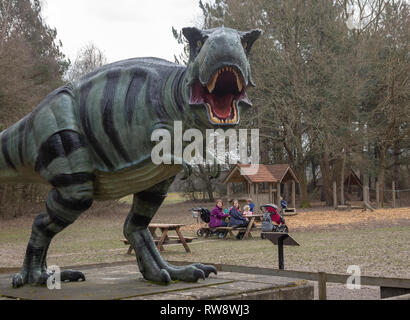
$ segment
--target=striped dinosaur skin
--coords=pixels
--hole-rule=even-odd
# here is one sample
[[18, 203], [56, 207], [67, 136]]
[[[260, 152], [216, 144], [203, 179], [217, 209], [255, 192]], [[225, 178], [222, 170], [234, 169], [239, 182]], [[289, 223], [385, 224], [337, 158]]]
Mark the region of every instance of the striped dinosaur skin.
[[[202, 130], [219, 126], [236, 125], [239, 121], [240, 112], [251, 105], [244, 91], [252, 84], [249, 63], [249, 50], [261, 31], [241, 32], [223, 27], [209, 30], [186, 28], [182, 30], [190, 45], [190, 61], [187, 67], [156, 58], [135, 58], [107, 65], [85, 76], [54, 91], [41, 102], [34, 111], [0, 134], [0, 183], [49, 183], [52, 188], [46, 199], [46, 211], [35, 218], [22, 270], [13, 279], [13, 286], [18, 287], [27, 284], [44, 284], [50, 275], [47, 270], [46, 257], [50, 241], [56, 234], [75, 221], [81, 213], [89, 208], [94, 200], [116, 199], [134, 193], [133, 205], [124, 226], [124, 234], [135, 249], [138, 265], [145, 279], [169, 284], [172, 280], [195, 281], [217, 271], [214, 267], [197, 264], [183, 267], [171, 266], [162, 259], [157, 250], [147, 227], [164, 199], [168, 188], [184, 165], [154, 165], [151, 160], [151, 151], [154, 145], [150, 137], [154, 130], [162, 128], [173, 132], [174, 121], [182, 121], [184, 129], [194, 127]], [[85, 278], [81, 272], [69, 270], [62, 273], [62, 280], [76, 281]]]

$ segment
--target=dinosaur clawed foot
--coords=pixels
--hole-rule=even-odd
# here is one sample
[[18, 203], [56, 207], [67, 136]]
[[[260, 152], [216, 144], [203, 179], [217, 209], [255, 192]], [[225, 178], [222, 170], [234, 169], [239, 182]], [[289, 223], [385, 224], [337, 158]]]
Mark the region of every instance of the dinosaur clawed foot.
[[178, 280], [188, 282], [196, 282], [200, 279], [206, 279], [211, 272], [217, 274], [217, 269], [213, 266], [200, 264], [200, 263], [183, 266], [174, 266], [163, 260], [157, 249], [148, 228], [134, 232], [129, 238], [133, 244], [135, 250], [140, 271], [145, 279], [148, 280], [164, 284], [170, 284], [172, 280]]
[[211, 272], [217, 273], [216, 269], [212, 266], [207, 266], [199, 264], [184, 266], [183, 267], [166, 264], [160, 270], [158, 265], [152, 268], [157, 271], [155, 272], [148, 272], [144, 269], [142, 273], [145, 279], [148, 280], [167, 285], [173, 281], [196, 282], [201, 279], [204, 280], [208, 277]]

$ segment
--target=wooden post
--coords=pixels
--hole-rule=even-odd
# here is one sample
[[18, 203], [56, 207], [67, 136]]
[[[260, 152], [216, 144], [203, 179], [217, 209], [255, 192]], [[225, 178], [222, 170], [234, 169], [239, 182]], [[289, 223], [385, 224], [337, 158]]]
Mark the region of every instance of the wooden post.
[[259, 199], [258, 194], [259, 196], [259, 184], [257, 183], [255, 183], [255, 186], [256, 190], [254, 195], [254, 199], [255, 198], [253, 202], [254, 202], [256, 208], [260, 208]]
[[338, 204], [337, 201], [337, 184], [335, 180], [333, 183], [333, 205], [334, 209], [337, 209]]
[[326, 300], [327, 298], [326, 285], [327, 277], [325, 272], [319, 272], [318, 275], [318, 282], [319, 296], [319, 300]]
[[292, 180], [292, 204], [293, 208], [296, 208], [296, 184], [294, 180]]
[[231, 189], [230, 182], [228, 182], [227, 185], [227, 199], [228, 205], [230, 200], [231, 194]]
[[284, 269], [284, 263], [283, 246], [283, 242], [284, 238], [282, 235], [278, 240], [278, 255], [279, 269], [282, 270]]
[[290, 197], [290, 184], [288, 180], [284, 185], [284, 198], [287, 202], [291, 202], [289, 201]]
[[379, 183], [377, 180], [376, 185], [376, 208], [380, 208], [380, 192]]
[[341, 196], [340, 199], [341, 205], [344, 205], [345, 204], [344, 197], [344, 184], [343, 180], [341, 184], [340, 195]]
[[269, 202], [272, 203], [274, 202], [273, 197], [273, 184], [271, 181], [269, 184]]
[[278, 208], [280, 208], [280, 204], [281, 190], [281, 185], [279, 181], [277, 184], [277, 204]]
[[363, 180], [364, 180], [363, 187], [363, 201], [366, 203], [371, 204], [369, 203], [370, 201], [369, 190], [368, 186], [369, 184], [368, 175], [365, 174]]
[[393, 180], [392, 185], [392, 205], [394, 209], [396, 206], [396, 196], [395, 187], [395, 183]]

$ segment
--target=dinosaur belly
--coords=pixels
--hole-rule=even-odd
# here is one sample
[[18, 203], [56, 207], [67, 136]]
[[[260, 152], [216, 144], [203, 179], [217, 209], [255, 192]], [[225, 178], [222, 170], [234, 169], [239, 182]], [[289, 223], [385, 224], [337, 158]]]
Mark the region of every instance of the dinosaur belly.
[[113, 172], [102, 172], [100, 171], [96, 172], [94, 199], [97, 200], [105, 200], [116, 199], [145, 190], [165, 180], [178, 174], [183, 167], [179, 165], [154, 165], [152, 162], [142, 167], [132, 167]]

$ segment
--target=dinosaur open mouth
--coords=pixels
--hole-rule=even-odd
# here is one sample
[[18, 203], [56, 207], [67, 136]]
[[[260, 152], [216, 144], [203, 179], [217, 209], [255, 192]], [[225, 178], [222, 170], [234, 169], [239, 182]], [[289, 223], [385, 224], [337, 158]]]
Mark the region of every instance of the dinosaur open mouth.
[[238, 72], [234, 67], [226, 66], [216, 71], [205, 86], [198, 80], [194, 81], [191, 87], [191, 104], [205, 104], [207, 109], [209, 120], [215, 124], [236, 124], [239, 122], [239, 118], [237, 106], [239, 101], [244, 101], [248, 104], [251, 104], [245, 92], [246, 89], [245, 82], [240, 72]]

